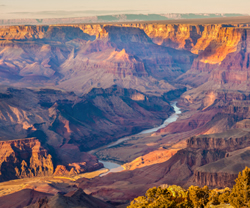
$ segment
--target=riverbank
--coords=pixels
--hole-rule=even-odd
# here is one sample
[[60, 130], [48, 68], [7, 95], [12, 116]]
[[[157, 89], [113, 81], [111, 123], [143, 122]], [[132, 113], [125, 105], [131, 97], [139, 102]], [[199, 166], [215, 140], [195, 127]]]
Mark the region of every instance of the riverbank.
[[[162, 128], [163, 128], [172, 123], [176, 121], [181, 113], [181, 111], [179, 107], [177, 107], [177, 102], [178, 101], [174, 102], [170, 105], [174, 108], [175, 113], [173, 114], [163, 122], [160, 126], [145, 130], [137, 134], [130, 136], [125, 137], [118, 140], [117, 141], [98, 149], [90, 151], [89, 153], [94, 154], [98, 157], [98, 154], [95, 153], [100, 152], [111, 150], [109, 149], [115, 148], [122, 145], [122, 144], [127, 142], [131, 140], [134, 140], [139, 138], [141, 140], [145, 137], [146, 137]], [[99, 161], [103, 163], [105, 168], [109, 169], [110, 170], [106, 173], [99, 175], [102, 176], [103, 176], [111, 172], [119, 172], [125, 169], [119, 164], [113, 160], [107, 159], [109, 160], [105, 161], [103, 159]]]

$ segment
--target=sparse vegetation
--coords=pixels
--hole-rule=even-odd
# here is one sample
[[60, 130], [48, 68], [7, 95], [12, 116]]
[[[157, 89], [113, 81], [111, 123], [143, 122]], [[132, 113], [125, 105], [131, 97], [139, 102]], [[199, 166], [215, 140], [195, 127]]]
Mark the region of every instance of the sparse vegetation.
[[235, 208], [250, 207], [250, 168], [246, 167], [243, 171], [239, 173], [238, 177], [235, 181], [236, 183], [232, 189], [226, 188], [222, 190], [214, 189], [210, 190], [206, 185], [202, 188], [195, 186], [191, 186], [186, 190], [179, 186], [174, 185], [168, 186], [167, 185], [156, 188], [156, 187], [150, 189], [146, 192], [145, 196], [139, 196], [133, 200], [128, 208], [147, 208], [145, 207], [154, 208], [202, 208], [206, 208], [210, 207], [215, 208]]

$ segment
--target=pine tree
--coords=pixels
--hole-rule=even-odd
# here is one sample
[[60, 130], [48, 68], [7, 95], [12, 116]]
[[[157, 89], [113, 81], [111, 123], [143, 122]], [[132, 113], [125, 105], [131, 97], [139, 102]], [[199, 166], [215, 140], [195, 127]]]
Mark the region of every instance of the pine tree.
[[188, 190], [189, 192], [189, 197], [193, 204], [195, 208], [201, 208], [205, 207], [209, 200], [209, 190], [207, 186], [205, 186], [202, 188], [201, 188], [197, 186], [190, 186]]
[[234, 186], [230, 195], [229, 201], [231, 205], [237, 208], [248, 207], [250, 207], [250, 168], [246, 167], [242, 172], [242, 173], [240, 172], [237, 179], [235, 180], [236, 184]]

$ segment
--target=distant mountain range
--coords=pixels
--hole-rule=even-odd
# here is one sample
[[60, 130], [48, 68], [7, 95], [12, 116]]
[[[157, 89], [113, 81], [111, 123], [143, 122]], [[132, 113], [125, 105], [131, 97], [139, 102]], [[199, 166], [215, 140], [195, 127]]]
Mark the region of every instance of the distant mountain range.
[[164, 20], [187, 19], [210, 18], [230, 17], [241, 16], [246, 16], [246, 14], [229, 13], [225, 14], [221, 13], [209, 13], [211, 14], [205, 13], [169, 13], [165, 14], [129, 14], [113, 15], [91, 16], [80, 17], [64, 18], [57, 18], [35, 19], [0, 19], [0, 25], [32, 25], [57, 24], [61, 24], [84, 23], [92, 23], [113, 22], [120, 22], [143, 21], [151, 21]]

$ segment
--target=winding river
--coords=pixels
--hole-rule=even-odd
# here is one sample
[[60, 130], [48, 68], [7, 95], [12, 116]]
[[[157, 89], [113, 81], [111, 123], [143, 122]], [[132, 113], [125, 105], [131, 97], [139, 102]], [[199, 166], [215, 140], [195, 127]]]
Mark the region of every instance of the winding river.
[[[160, 129], [165, 127], [171, 123], [175, 122], [178, 118], [178, 115], [181, 114], [181, 111], [179, 107], [177, 107], [177, 102], [173, 102], [171, 105], [174, 109], [175, 113], [173, 114], [163, 122], [163, 124], [157, 127], [145, 130], [135, 135], [139, 135], [152, 133], [157, 131]], [[119, 172], [125, 169], [120, 165], [112, 162], [99, 160], [101, 161], [100, 162], [104, 164], [104, 168], [110, 169], [109, 170], [109, 171], [105, 173], [100, 175], [100, 177], [101, 177], [111, 172]], [[102, 149], [112, 147], [117, 145], [121, 143], [130, 139], [131, 137], [130, 135], [129, 137], [125, 137], [118, 140], [117, 141], [110, 144], [105, 147], [100, 148]], [[91, 150], [89, 153], [93, 153]]]

